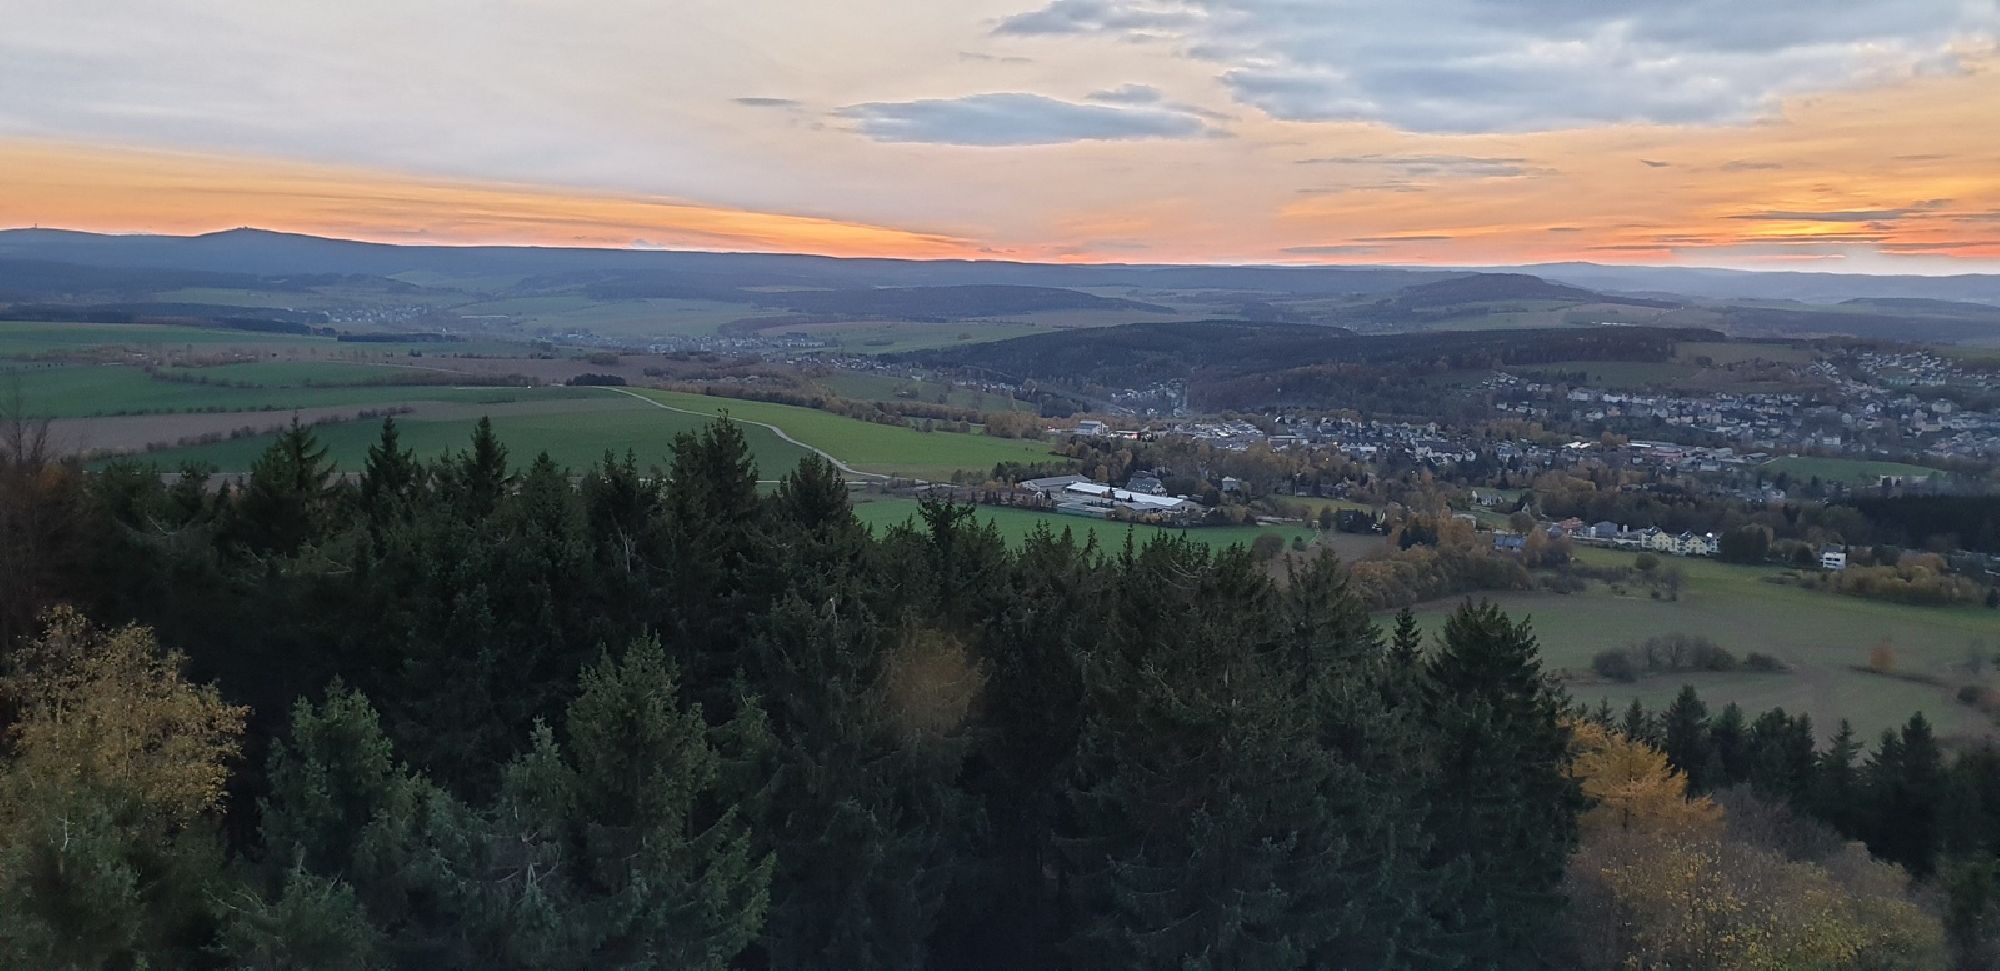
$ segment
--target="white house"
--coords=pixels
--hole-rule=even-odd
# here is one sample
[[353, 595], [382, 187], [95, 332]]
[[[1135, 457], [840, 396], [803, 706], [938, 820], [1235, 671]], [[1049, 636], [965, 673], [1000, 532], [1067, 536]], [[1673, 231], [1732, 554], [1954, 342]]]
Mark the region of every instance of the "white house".
[[1821, 551], [1820, 565], [1823, 570], [1834, 571], [1844, 570], [1847, 564], [1847, 554], [1843, 551], [1829, 550]]

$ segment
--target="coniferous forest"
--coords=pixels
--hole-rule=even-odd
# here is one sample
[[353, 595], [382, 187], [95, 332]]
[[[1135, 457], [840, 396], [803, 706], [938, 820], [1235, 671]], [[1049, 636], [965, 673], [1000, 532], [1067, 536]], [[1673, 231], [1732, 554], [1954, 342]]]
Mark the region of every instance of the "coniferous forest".
[[911, 525], [874, 535], [857, 523], [837, 470], [815, 458], [764, 487], [733, 424], [683, 436], [661, 469], [615, 455], [584, 471], [510, 454], [487, 426], [450, 458], [417, 462], [388, 421], [357, 480], [338, 476], [308, 429], [295, 427], [229, 488], [132, 464], [90, 472], [50, 459], [17, 427], [0, 460], [0, 966], [11, 968], [1192, 968], [1991, 968], [2000, 927], [2000, 750], [1945, 751], [1920, 714], [1880, 741], [1821, 735], [1803, 717], [1708, 708], [1691, 688], [1663, 712], [1584, 705], [1542, 671], [1530, 622], [1468, 602], [1428, 639], [1407, 615], [1378, 627], [1329, 555], [1274, 576], [1248, 554], [1168, 539], [1104, 550], [1044, 531], [1012, 549], [966, 507], [933, 501]]

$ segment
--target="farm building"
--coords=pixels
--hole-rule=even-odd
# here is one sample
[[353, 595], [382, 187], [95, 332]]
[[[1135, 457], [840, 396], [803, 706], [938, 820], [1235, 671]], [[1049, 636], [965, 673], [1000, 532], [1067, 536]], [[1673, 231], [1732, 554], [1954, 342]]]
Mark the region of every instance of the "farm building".
[[1133, 492], [1086, 480], [1068, 483], [1057, 495], [1057, 511], [1068, 514], [1106, 518], [1119, 511], [1140, 519], [1156, 519], [1179, 520], [1187, 518], [1199, 511], [1199, 505], [1187, 499]]

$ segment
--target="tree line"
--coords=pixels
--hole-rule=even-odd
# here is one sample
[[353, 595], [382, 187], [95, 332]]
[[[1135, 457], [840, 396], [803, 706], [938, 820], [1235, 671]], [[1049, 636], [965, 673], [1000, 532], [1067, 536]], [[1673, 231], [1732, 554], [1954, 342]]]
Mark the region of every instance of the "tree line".
[[[1610, 966], [1675, 952], [1669, 939], [1620, 935], [1642, 903], [1579, 877], [1578, 852], [1607, 804], [1603, 772], [1579, 770], [1594, 729], [1541, 666], [1532, 630], [1488, 604], [1464, 604], [1428, 639], [1407, 612], [1385, 632], [1331, 556], [1299, 561], [1279, 580], [1242, 548], [1218, 552], [1171, 537], [1107, 549], [1044, 529], [1012, 548], [966, 506], [927, 501], [913, 522], [878, 535], [859, 525], [837, 470], [811, 457], [764, 493], [738, 428], [724, 421], [679, 437], [664, 469], [613, 455], [575, 476], [543, 456], [518, 464], [484, 421], [464, 450], [426, 463], [402, 446], [391, 418], [355, 482], [338, 476], [308, 427], [283, 433], [240, 484], [213, 490], [199, 468], [168, 480], [152, 467], [120, 463], [88, 474], [17, 434], [0, 454], [0, 578], [8, 582], [0, 640], [0, 964], [29, 967], [494, 968], [907, 968], [911, 967], [1486, 968]], [[1924, 967], [1923, 924], [1854, 917], [1879, 895], [1806, 882], [1839, 901], [1853, 966]], [[1865, 836], [1883, 857], [1925, 875], [1924, 856]], [[2000, 790], [2000, 757], [1973, 780]]]

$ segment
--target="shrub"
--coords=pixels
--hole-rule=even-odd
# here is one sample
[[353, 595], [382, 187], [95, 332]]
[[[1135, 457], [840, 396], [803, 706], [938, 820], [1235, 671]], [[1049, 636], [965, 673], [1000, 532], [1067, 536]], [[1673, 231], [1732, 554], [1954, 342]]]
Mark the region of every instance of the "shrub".
[[1630, 650], [1613, 649], [1600, 652], [1592, 658], [1592, 668], [1599, 676], [1619, 682], [1632, 682], [1638, 680], [1639, 672]]
[[1781, 672], [1787, 669], [1786, 665], [1776, 657], [1759, 652], [1752, 652], [1745, 658], [1744, 665], [1747, 670], [1763, 673]]

